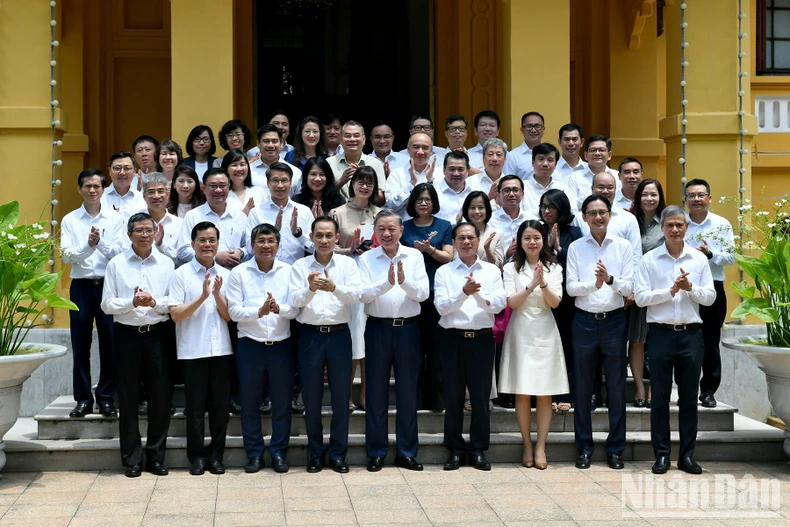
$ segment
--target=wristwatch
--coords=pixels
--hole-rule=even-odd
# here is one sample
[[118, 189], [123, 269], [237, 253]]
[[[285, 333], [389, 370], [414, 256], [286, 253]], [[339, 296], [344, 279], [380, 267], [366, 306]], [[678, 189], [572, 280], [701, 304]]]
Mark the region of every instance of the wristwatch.
[[303, 233], [301, 227], [298, 227], [296, 231], [292, 233], [294, 237], [298, 238], [302, 237]]
[[707, 255], [706, 253], [707, 259], [711, 260], [713, 258], [713, 254], [712, 251], [708, 250]]
[[614, 276], [610, 275], [610, 277], [608, 281], [606, 283], [611, 286], [614, 282]]

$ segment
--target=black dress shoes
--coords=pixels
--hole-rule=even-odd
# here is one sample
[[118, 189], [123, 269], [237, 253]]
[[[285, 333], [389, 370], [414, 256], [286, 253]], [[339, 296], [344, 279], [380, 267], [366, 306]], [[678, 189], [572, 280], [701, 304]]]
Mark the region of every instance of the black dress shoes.
[[404, 468], [405, 469], [415, 471], [423, 471], [423, 465], [418, 462], [415, 457], [407, 456], [396, 456], [394, 463], [396, 467]]
[[155, 461], [148, 466], [148, 471], [153, 474], [159, 476], [167, 476], [169, 472], [167, 468], [159, 461]]
[[444, 464], [444, 471], [458, 470], [463, 463], [463, 459], [462, 455], [455, 453], [451, 453], [447, 460]]
[[622, 460], [620, 455], [616, 454], [608, 454], [607, 456], [608, 466], [612, 469], [619, 470], [624, 468], [624, 463]]
[[383, 457], [370, 457], [367, 464], [367, 471], [372, 472], [377, 472], [383, 469], [384, 459]]
[[713, 408], [717, 406], [717, 401], [712, 393], [708, 393], [706, 394], [702, 394], [699, 398], [703, 407], [709, 408]]
[[148, 413], [148, 403], [147, 401], [143, 401], [138, 404], [138, 415], [147, 415]]
[[107, 417], [117, 417], [118, 413], [117, 410], [111, 402], [99, 402], [98, 404], [99, 412], [102, 416]]
[[240, 404], [236, 401], [232, 399], [230, 401], [230, 413], [236, 415], [241, 415], [242, 410]]
[[591, 460], [591, 454], [584, 453], [580, 454], [575, 463], [575, 467], [581, 469], [586, 469], [590, 468]]
[[306, 469], [308, 473], [317, 473], [321, 471], [326, 464], [324, 456], [314, 456], [316, 457], [311, 457], [309, 461]]
[[491, 467], [490, 463], [485, 458], [482, 452], [474, 452], [469, 454], [469, 462], [471, 466], [478, 470], [486, 471], [490, 471]]
[[298, 396], [299, 395], [295, 395], [292, 400], [292, 413], [297, 414], [303, 414], [305, 410], [305, 408], [303, 404], [299, 403]]
[[338, 473], [349, 473], [349, 466], [344, 459], [332, 459], [329, 461], [329, 465], [332, 470]]
[[191, 475], [195, 475], [196, 476], [205, 474], [206, 464], [206, 460], [201, 458], [192, 463], [189, 471]]
[[601, 399], [599, 395], [594, 394], [591, 398], [591, 410], [593, 410], [597, 409], [600, 405], [600, 403]]
[[656, 460], [654, 464], [651, 469], [653, 474], [664, 474], [668, 471], [670, 464], [669, 457], [664, 455], [660, 455]]
[[129, 478], [135, 478], [141, 476], [142, 471], [142, 467], [139, 465], [131, 465], [126, 467], [125, 472], [125, 476]]
[[76, 405], [69, 415], [70, 418], [82, 418], [93, 411], [92, 404], [90, 403], [81, 402], [76, 404]]
[[221, 461], [217, 460], [210, 460], [208, 463], [208, 469], [212, 474], [219, 475], [225, 473], [225, 466]]
[[679, 469], [690, 474], [697, 475], [702, 474], [702, 468], [688, 456], [678, 461], [677, 465]]
[[272, 459], [272, 467], [276, 473], [288, 473], [289, 467], [284, 457], [279, 456], [274, 456]]
[[266, 397], [260, 407], [260, 409], [261, 413], [266, 415], [271, 414], [272, 410], [272, 406], [271, 401], [269, 397]]
[[248, 459], [248, 462], [245, 467], [245, 473], [256, 473], [260, 471], [264, 467], [264, 463], [261, 457], [252, 457]]

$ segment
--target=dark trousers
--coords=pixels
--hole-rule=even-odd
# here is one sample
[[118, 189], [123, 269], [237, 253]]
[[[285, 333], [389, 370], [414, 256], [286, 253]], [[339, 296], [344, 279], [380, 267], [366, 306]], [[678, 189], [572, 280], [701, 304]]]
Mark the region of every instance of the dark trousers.
[[73, 279], [70, 286], [70, 298], [80, 310], [69, 312], [71, 341], [73, 353], [73, 389], [75, 401], [88, 403], [92, 406], [95, 398], [92, 393], [90, 363], [93, 326], [95, 320], [99, 341], [100, 374], [96, 390], [96, 401], [112, 403], [116, 389], [113, 367], [113, 317], [104, 313], [100, 307], [102, 294], [103, 280], [83, 279]]
[[[444, 426], [444, 445], [453, 453], [459, 454], [481, 452], [488, 449], [490, 440], [489, 400], [490, 396], [494, 354], [495, 350], [492, 332], [472, 338], [466, 338], [455, 329], [440, 329], [443, 345], [441, 349], [445, 393], [446, 412]], [[472, 411], [470, 429], [470, 442], [468, 446], [462, 435], [465, 392], [468, 387]]]
[[[232, 362], [232, 355], [193, 359], [179, 361], [183, 367], [186, 404], [187, 450], [188, 462], [193, 463], [199, 459], [222, 461], [224, 452], [229, 419], [230, 369]], [[204, 446], [205, 428], [204, 414], [208, 411], [210, 439], [209, 446]]]
[[418, 394], [421, 400], [421, 408], [440, 412], [444, 407], [443, 388], [442, 384], [443, 378], [441, 371], [442, 360], [436, 344], [436, 335], [441, 329], [438, 324], [440, 317], [435, 307], [433, 291], [431, 291], [428, 299], [421, 303], [421, 310], [418, 322], [420, 330], [420, 346], [421, 350], [418, 386]]
[[704, 352], [703, 330], [699, 326], [683, 331], [677, 331], [650, 323], [647, 340], [650, 346], [651, 385], [652, 393], [651, 422], [651, 441], [656, 457], [663, 455], [669, 456], [671, 451], [670, 430], [670, 415], [669, 408], [673, 375], [678, 388], [678, 397], [680, 446], [679, 459], [693, 456], [697, 432], [697, 402], [699, 378]]
[[230, 357], [229, 386], [230, 399], [236, 401], [238, 400], [239, 392], [239, 380], [236, 363], [236, 355], [238, 347], [238, 326], [236, 322], [232, 321], [227, 321], [228, 327], [233, 353]]
[[322, 333], [310, 326], [301, 325], [298, 356], [303, 398], [305, 409], [305, 420], [310, 458], [322, 456], [328, 451], [323, 441], [322, 404], [324, 381], [324, 366], [326, 365], [328, 383], [331, 396], [332, 417], [330, 427], [329, 458], [339, 460], [345, 459], [348, 448], [349, 412], [348, 402], [350, 397], [352, 376], [351, 362], [352, 358], [350, 330], [348, 328], [330, 333]]
[[601, 356], [608, 395], [609, 432], [605, 445], [606, 454], [622, 454], [625, 447], [626, 431], [625, 392], [627, 358], [626, 351], [626, 318], [623, 309], [616, 313], [601, 320], [589, 318], [585, 312], [579, 311], [575, 314], [573, 321], [574, 365], [574, 376], [576, 387], [574, 418], [575, 440], [577, 449], [581, 453], [592, 454], [594, 449], [592, 433], [591, 399], [593, 387], [596, 359]]
[[269, 345], [244, 337], [239, 339], [236, 362], [240, 386], [239, 398], [242, 409], [241, 419], [244, 447], [248, 457], [262, 457], [265, 447], [262, 432], [260, 408], [262, 400], [264, 373], [268, 370], [271, 389], [272, 415], [272, 434], [269, 447], [271, 456], [285, 458], [289, 442], [292, 416], [291, 403], [293, 387], [293, 361], [290, 338]]
[[366, 366], [366, 444], [368, 457], [386, 457], [388, 449], [388, 398], [390, 371], [394, 368], [397, 413], [396, 418], [396, 434], [397, 456], [415, 457], [418, 449], [417, 400], [417, 384], [420, 352], [419, 341], [420, 335], [418, 323], [414, 323], [399, 327], [373, 323], [368, 319], [365, 332]]
[[116, 373], [119, 408], [119, 433], [122, 462], [124, 466], [142, 465], [143, 457], [137, 410], [140, 399], [140, 388], [141, 382], [145, 383], [149, 405], [148, 414], [147, 440], [145, 450], [145, 459], [147, 466], [157, 461], [163, 463], [170, 420], [170, 408], [171, 386], [169, 367], [171, 350], [169, 348], [174, 340], [175, 325], [169, 320], [149, 327], [150, 331], [141, 334], [138, 327], [116, 323], [114, 327], [114, 361]]
[[699, 313], [702, 320], [702, 329], [704, 345], [704, 355], [702, 363], [702, 377], [699, 384], [700, 392], [704, 394], [715, 394], [721, 382], [721, 361], [720, 350], [721, 330], [727, 314], [727, 301], [722, 281], [714, 281], [714, 288], [716, 292], [716, 299], [711, 306], [699, 306]]

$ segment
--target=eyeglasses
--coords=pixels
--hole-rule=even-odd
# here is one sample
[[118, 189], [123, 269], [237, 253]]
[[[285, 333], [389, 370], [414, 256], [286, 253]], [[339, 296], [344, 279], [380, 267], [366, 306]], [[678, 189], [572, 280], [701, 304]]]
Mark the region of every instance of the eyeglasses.
[[[211, 141], [211, 139], [207, 137], [197, 137], [193, 139], [193, 143], [204, 144], [209, 144]], [[226, 135], [226, 137], [231, 137], [230, 135]]]
[[431, 204], [433, 200], [429, 197], [419, 197], [415, 199], [415, 203], [418, 204]]
[[131, 166], [123, 166], [117, 165], [111, 167], [112, 172], [116, 173], [120, 173], [122, 172], [126, 173], [130, 173], [134, 171], [134, 168]]
[[426, 131], [424, 132], [430, 131], [433, 129], [433, 125], [415, 125], [411, 127], [411, 129], [419, 132], [420, 131]]
[[527, 124], [522, 127], [523, 128], [527, 130], [531, 130], [538, 131], [543, 129], [545, 125], [539, 124]]
[[556, 211], [557, 207], [553, 204], [549, 203], [550, 204], [541, 204], [539, 208], [544, 211]]
[[603, 217], [608, 216], [610, 212], [607, 210], [591, 210], [593, 211], [589, 211], [582, 213], [586, 216], [593, 217], [593, 218], [600, 217], [598, 216]]
[[132, 234], [133, 233], [137, 235], [141, 235], [145, 234], [150, 235], [154, 234], [154, 229], [150, 228], [136, 228], [132, 230]]
[[229, 184], [213, 184], [215, 183], [206, 185], [210, 190], [226, 190], [229, 188]]
[[467, 127], [465, 126], [450, 126], [446, 129], [451, 133], [459, 132], [462, 133], [467, 131]]
[[374, 185], [374, 183], [370, 181], [364, 181], [358, 180], [354, 183], [360, 187], [367, 187], [372, 188]]
[[393, 134], [387, 134], [385, 135], [376, 135], [372, 136], [372, 139], [376, 141], [385, 140], [389, 140], [393, 138]]
[[706, 193], [700, 193], [696, 194], [687, 194], [686, 197], [687, 199], [692, 200], [698, 199], [702, 200], [706, 198], [706, 197], [710, 195]]
[[522, 191], [521, 190], [521, 189], [517, 187], [507, 187], [509, 188], [504, 188], [500, 190], [501, 193], [506, 195], [509, 194], [516, 194]]
[[600, 153], [604, 154], [608, 152], [608, 149], [606, 148], [590, 148], [588, 151], [588, 153]]
[[275, 186], [279, 186], [280, 185], [285, 186], [289, 184], [290, 184], [291, 180], [287, 179], [271, 179], [270, 178], [269, 183]]
[[245, 135], [241, 132], [236, 132], [232, 133], [229, 133], [225, 135], [226, 139], [243, 138], [244, 136]]

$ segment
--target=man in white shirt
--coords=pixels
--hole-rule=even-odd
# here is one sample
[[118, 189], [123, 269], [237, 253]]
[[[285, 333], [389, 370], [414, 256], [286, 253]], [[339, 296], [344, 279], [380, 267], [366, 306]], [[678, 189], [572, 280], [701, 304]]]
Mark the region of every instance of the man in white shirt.
[[238, 344], [236, 359], [240, 384], [241, 416], [243, 441], [248, 460], [245, 470], [248, 474], [258, 472], [263, 466], [264, 440], [262, 435], [260, 406], [264, 385], [264, 375], [268, 371], [272, 409], [272, 433], [269, 447], [273, 469], [278, 473], [285, 473], [289, 469], [286, 458], [289, 441], [292, 416], [291, 404], [293, 389], [294, 363], [292, 352], [290, 322], [299, 311], [291, 305], [289, 289], [291, 266], [275, 258], [280, 244], [280, 232], [272, 225], [265, 223], [256, 226], [251, 232], [253, 258], [234, 269], [230, 275], [226, 292], [231, 319], [238, 323]]
[[702, 469], [693, 459], [697, 430], [697, 404], [698, 384], [705, 351], [700, 306], [712, 306], [716, 296], [709, 261], [702, 251], [694, 249], [684, 242], [687, 229], [687, 219], [683, 207], [671, 205], [663, 209], [660, 220], [666, 243], [645, 254], [640, 260], [635, 283], [635, 300], [638, 306], [647, 307], [648, 334], [646, 343], [650, 352], [652, 403], [650, 419], [651, 441], [656, 459], [651, 471], [656, 474], [666, 473], [670, 464], [671, 443], [670, 430], [670, 397], [672, 392], [673, 374], [678, 391], [678, 414], [680, 442], [678, 468], [692, 474], [701, 474]]
[[439, 200], [440, 210], [435, 216], [446, 220], [454, 225], [459, 221], [464, 200], [470, 193], [480, 189], [478, 178], [469, 178], [469, 158], [465, 153], [457, 151], [449, 151], [444, 159], [444, 177], [435, 184]]
[[102, 206], [108, 211], [112, 210], [120, 214], [124, 223], [133, 214], [145, 209], [145, 203], [140, 192], [136, 188], [132, 188], [132, 182], [134, 175], [134, 161], [131, 152], [122, 151], [116, 153], [111, 156], [108, 164], [113, 182], [105, 190], [102, 197]]
[[423, 467], [416, 459], [418, 444], [417, 409], [417, 386], [420, 356], [420, 337], [418, 321], [422, 302], [429, 297], [429, 283], [421, 251], [400, 244], [403, 227], [400, 216], [385, 208], [377, 214], [374, 223], [375, 235], [381, 245], [364, 253], [358, 260], [363, 287], [361, 301], [366, 304], [364, 312], [368, 315], [365, 332], [366, 364], [366, 446], [369, 459], [366, 470], [373, 472], [381, 471], [388, 449], [388, 392], [390, 373], [394, 366], [396, 397], [396, 450], [395, 465], [404, 469], [422, 471]]
[[715, 407], [717, 403], [714, 395], [721, 382], [721, 362], [720, 351], [721, 329], [727, 315], [727, 302], [724, 287], [725, 272], [724, 267], [735, 263], [734, 236], [732, 227], [728, 220], [709, 211], [711, 200], [709, 183], [702, 179], [693, 179], [685, 185], [685, 201], [689, 218], [685, 240], [689, 248], [695, 248], [706, 256], [711, 271], [716, 298], [711, 306], [701, 305], [699, 311], [702, 322], [702, 329], [705, 350], [702, 365], [702, 376], [700, 380], [700, 401], [704, 407]]
[[138, 171], [135, 173], [131, 183], [131, 188], [141, 192], [142, 186], [142, 176], [149, 173], [156, 171], [158, 160], [156, 154], [156, 150], [160, 142], [150, 135], [143, 135], [136, 138], [132, 145], [132, 151]]
[[154, 219], [156, 227], [155, 240], [155, 246], [160, 252], [171, 259], [177, 267], [181, 264], [178, 259], [183, 219], [169, 213], [166, 208], [170, 194], [169, 183], [167, 179], [162, 173], [153, 172], [143, 176], [143, 184], [142, 193], [147, 206], [146, 212]]
[[457, 114], [449, 115], [445, 122], [445, 136], [448, 142], [448, 148], [441, 153], [441, 160], [437, 155], [437, 161], [440, 167], [443, 165], [443, 158], [447, 151], [453, 150], [462, 151], [468, 154], [465, 144], [468, 136], [468, 121], [463, 115]]
[[370, 155], [383, 164], [385, 176], [388, 180], [391, 173], [399, 167], [408, 165], [409, 161], [409, 156], [392, 150], [392, 146], [394, 141], [394, 133], [389, 123], [383, 121], [379, 121], [372, 127], [370, 138], [373, 149]]
[[[411, 117], [408, 130], [410, 136], [411, 136], [417, 133], [424, 133], [428, 135], [433, 145], [434, 141], [435, 143], [433, 120], [429, 117], [427, 117], [417, 114]], [[449, 150], [438, 146], [434, 146], [433, 151], [439, 166], [441, 166], [441, 160], [443, 157]], [[401, 154], [409, 155], [408, 148], [400, 151]]]
[[[319, 472], [326, 465], [327, 450], [329, 454], [329, 466], [337, 473], [348, 473], [349, 467], [345, 460], [348, 448], [349, 406], [352, 378], [352, 346], [349, 325], [351, 318], [351, 306], [359, 301], [361, 295], [359, 270], [353, 258], [333, 253], [339, 238], [338, 225], [334, 219], [323, 215], [313, 222], [310, 235], [316, 254], [300, 259], [294, 264], [290, 281], [291, 305], [301, 310], [297, 318], [301, 325], [298, 347], [298, 360], [305, 412], [305, 422], [308, 439], [309, 460], [307, 470], [311, 473]], [[322, 421], [321, 417], [325, 367], [331, 396], [332, 412], [329, 447], [324, 446]]]
[[369, 166], [373, 168], [377, 175], [379, 190], [378, 204], [384, 204], [384, 190], [387, 178], [385, 174], [383, 164], [377, 158], [364, 154], [362, 150], [366, 142], [364, 127], [356, 121], [347, 121], [343, 126], [341, 132], [341, 144], [343, 152], [328, 158], [327, 161], [332, 169], [335, 177], [335, 183], [345, 198], [350, 199], [348, 191], [351, 177], [359, 166]]
[[[478, 229], [472, 223], [462, 222], [453, 229], [453, 245], [459, 258], [438, 268], [435, 276], [434, 301], [438, 313], [441, 317], [439, 324], [442, 328], [442, 371], [446, 408], [443, 445], [451, 452], [444, 466], [445, 470], [457, 470], [468, 455], [470, 465], [479, 470], [490, 470], [491, 466], [484, 456], [490, 441], [490, 423], [488, 406], [490, 397], [495, 349], [492, 331], [494, 316], [505, 307], [506, 297], [499, 268], [478, 258], [477, 251], [480, 241]], [[470, 433], [470, 444], [466, 444], [462, 434], [464, 415], [463, 409], [465, 392], [468, 387], [472, 410]]]
[[524, 142], [509, 152], [504, 170], [505, 175], [516, 174], [523, 180], [527, 180], [534, 172], [532, 164], [532, 148], [541, 143], [545, 130], [545, 121], [542, 115], [535, 111], [531, 111], [524, 114], [521, 119], [521, 132], [524, 138]]
[[636, 189], [643, 179], [643, 168], [641, 163], [638, 159], [631, 157], [627, 157], [622, 160], [619, 166], [618, 170], [620, 186], [615, 201], [615, 206], [628, 210], [632, 207]]
[[282, 133], [274, 124], [268, 124], [258, 128], [258, 146], [260, 154], [260, 158], [250, 165], [251, 175], [253, 186], [262, 188], [268, 199], [269, 195], [266, 173], [273, 164], [278, 163], [283, 163], [290, 167], [293, 174], [292, 181], [292, 195], [298, 193], [301, 187], [301, 183], [302, 173], [300, 169], [293, 165], [282, 160]]
[[531, 214], [536, 214], [539, 209], [542, 195], [547, 191], [555, 188], [563, 191], [567, 195], [571, 205], [572, 212], [576, 213], [578, 209], [575, 196], [569, 189], [566, 184], [558, 179], [556, 169], [559, 152], [555, 146], [549, 143], [541, 143], [532, 149], [533, 174], [524, 181], [524, 200], [523, 207]]
[[437, 160], [432, 156], [433, 148], [432, 141], [427, 134], [420, 132], [410, 136], [408, 146], [410, 160], [408, 164], [393, 170], [387, 180], [385, 193], [387, 208], [401, 215], [401, 218], [405, 220], [409, 219], [406, 207], [411, 192], [417, 184], [425, 182], [433, 183]]
[[170, 420], [171, 392], [170, 367], [171, 347], [175, 340], [173, 324], [169, 317], [168, 282], [174, 271], [174, 263], [153, 247], [155, 231], [153, 218], [146, 213], [136, 213], [129, 218], [127, 230], [132, 247], [111, 259], [107, 267], [103, 287], [101, 307], [104, 312], [114, 317], [113, 345], [120, 416], [119, 421], [120, 453], [127, 477], [140, 477], [143, 465], [143, 451], [139, 429], [137, 408], [140, 396], [141, 382], [145, 385], [148, 401], [147, 443], [145, 449], [145, 469], [158, 476], [166, 476], [168, 472], [163, 463]]
[[[293, 146], [287, 143], [287, 138], [290, 131], [290, 122], [288, 117], [283, 111], [277, 110], [274, 113], [268, 124], [274, 125], [280, 132], [281, 136], [282, 147], [278, 157], [283, 160], [286, 154], [293, 150]], [[260, 151], [260, 147], [257, 145], [246, 152], [249, 159], [253, 159]], [[260, 136], [261, 131], [259, 127], [258, 134]]]
[[483, 170], [483, 145], [487, 140], [498, 137], [500, 129], [501, 122], [497, 113], [491, 110], [485, 110], [480, 112], [475, 116], [474, 121], [475, 135], [478, 140], [478, 144], [471, 148], [468, 153], [471, 168], [478, 170]]
[[591, 403], [597, 359], [601, 356], [608, 394], [609, 433], [605, 445], [609, 468], [621, 470], [624, 466], [621, 457], [626, 445], [625, 393], [627, 361], [626, 353], [627, 327], [623, 301], [632, 294], [634, 269], [632, 248], [628, 242], [607, 232], [611, 210], [610, 200], [600, 196], [589, 196], [582, 204], [583, 217], [590, 227], [590, 233], [569, 245], [566, 272], [567, 293], [574, 298], [577, 310], [572, 322], [574, 355], [573, 374], [576, 392], [574, 415], [575, 442], [579, 455], [575, 467], [582, 469], [589, 469], [594, 447], [592, 431]]
[[95, 400], [102, 416], [111, 417], [118, 415], [113, 403], [115, 388], [112, 347], [113, 333], [112, 317], [101, 310], [101, 298], [106, 266], [113, 257], [125, 250], [129, 243], [125, 233], [126, 226], [119, 215], [102, 207], [101, 199], [106, 181], [103, 173], [99, 170], [88, 168], [78, 175], [78, 190], [83, 199], [82, 207], [64, 216], [61, 225], [61, 256], [64, 263], [71, 264], [70, 300], [79, 307], [77, 311], [70, 311], [70, 332], [73, 355], [73, 393], [76, 404], [69, 417], [80, 418], [93, 411], [94, 397], [91, 388], [90, 364], [93, 324], [95, 320], [99, 341], [100, 374], [95, 393]]
[[512, 259], [516, 249], [516, 238], [519, 227], [526, 219], [538, 219], [533, 211], [523, 209], [524, 183], [518, 176], [512, 174], [501, 177], [498, 182], [501, 207], [494, 211], [491, 217], [490, 226], [498, 232], [502, 233], [503, 245], [506, 249], [506, 260]]
[[573, 123], [568, 123], [560, 128], [558, 136], [562, 153], [562, 157], [557, 160], [556, 172], [555, 177], [563, 183], [567, 183], [573, 173], [578, 172], [584, 173], [588, 168], [587, 164], [581, 159], [580, 154], [581, 149], [584, 143], [584, 136], [582, 128], [578, 125]]
[[507, 144], [499, 138], [493, 138], [487, 140], [484, 144], [482, 153], [483, 171], [475, 176], [481, 189], [488, 194], [489, 200], [495, 200], [499, 197], [498, 190], [498, 182], [503, 173], [503, 169], [506, 163], [507, 149]]
[[[170, 279], [168, 296], [171, 317], [176, 326], [177, 357], [183, 369], [186, 403], [187, 457], [191, 465], [190, 475], [203, 475], [207, 467], [212, 474], [224, 474], [223, 460], [229, 417], [230, 382], [233, 352], [227, 323], [230, 319], [225, 291], [230, 271], [215, 263], [214, 259], [218, 250], [220, 231], [211, 222], [200, 222], [193, 227], [191, 235], [194, 259], [177, 269]], [[209, 446], [204, 445], [205, 428], [204, 415], [208, 410], [210, 441]]]
[[[585, 156], [587, 163], [587, 170], [583, 172], [573, 172], [566, 183], [569, 189], [577, 197], [577, 202], [576, 207], [580, 207], [585, 198], [591, 194], [591, 188], [594, 175], [603, 172], [607, 172], [614, 176], [619, 194], [620, 182], [618, 172], [608, 167], [608, 163], [611, 158], [611, 154], [612, 142], [607, 137], [599, 134], [593, 134], [584, 144]], [[614, 200], [612, 206], [619, 206]], [[631, 208], [629, 203], [627, 208]]]

